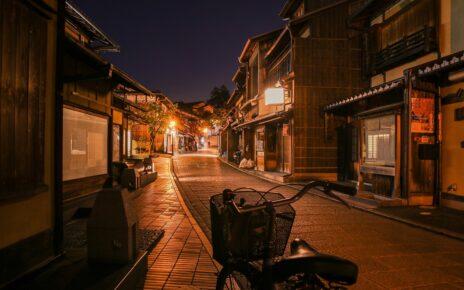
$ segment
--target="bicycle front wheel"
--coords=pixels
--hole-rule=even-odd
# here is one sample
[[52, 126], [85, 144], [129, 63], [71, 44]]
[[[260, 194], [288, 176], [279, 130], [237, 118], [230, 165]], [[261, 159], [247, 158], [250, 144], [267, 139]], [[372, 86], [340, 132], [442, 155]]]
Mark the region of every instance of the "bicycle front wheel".
[[220, 272], [217, 279], [216, 290], [221, 290], [226, 289], [230, 290], [233, 289], [242, 290], [246, 290], [257, 289], [252, 270], [250, 266], [240, 265], [226, 265]]

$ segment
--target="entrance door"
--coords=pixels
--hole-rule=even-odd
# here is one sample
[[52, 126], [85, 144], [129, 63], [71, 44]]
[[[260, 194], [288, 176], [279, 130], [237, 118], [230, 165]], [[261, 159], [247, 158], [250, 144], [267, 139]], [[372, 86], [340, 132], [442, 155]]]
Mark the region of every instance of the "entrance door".
[[352, 180], [357, 180], [357, 175], [354, 168], [354, 163], [357, 162], [358, 154], [358, 145], [359, 137], [358, 128], [350, 124], [347, 124], [337, 128], [337, 149], [338, 179], [343, 181]]
[[270, 125], [266, 125], [265, 134], [265, 170], [268, 171], [276, 171], [278, 168], [278, 155], [277, 144], [278, 140], [277, 135], [277, 127], [274, 123]]
[[[442, 124], [443, 128], [442, 151], [442, 160], [441, 164], [442, 172], [442, 191], [445, 199], [454, 200], [464, 200], [464, 185], [463, 170], [462, 170], [464, 162], [464, 120], [461, 119], [457, 110], [462, 110], [464, 107], [464, 101], [443, 105], [442, 109], [443, 117]], [[453, 206], [450, 203], [449, 206]]]

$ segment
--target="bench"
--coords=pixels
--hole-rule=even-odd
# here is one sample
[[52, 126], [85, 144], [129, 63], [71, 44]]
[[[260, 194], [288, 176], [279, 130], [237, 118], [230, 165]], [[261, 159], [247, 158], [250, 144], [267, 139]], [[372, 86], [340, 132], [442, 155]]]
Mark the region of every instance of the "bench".
[[113, 162], [112, 171], [114, 179], [120, 184], [124, 187], [134, 190], [138, 189], [145, 186], [157, 179], [157, 173], [154, 166], [152, 158], [146, 158], [144, 159], [128, 159], [123, 162]]

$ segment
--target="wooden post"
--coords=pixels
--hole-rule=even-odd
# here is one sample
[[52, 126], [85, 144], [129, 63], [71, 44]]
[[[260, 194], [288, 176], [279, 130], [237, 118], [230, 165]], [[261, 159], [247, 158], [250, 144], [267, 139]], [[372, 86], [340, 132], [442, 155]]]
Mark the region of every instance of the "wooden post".
[[396, 114], [395, 123], [395, 169], [394, 186], [393, 197], [400, 197], [401, 195], [401, 131], [402, 133], [401, 126], [401, 116], [400, 114]]

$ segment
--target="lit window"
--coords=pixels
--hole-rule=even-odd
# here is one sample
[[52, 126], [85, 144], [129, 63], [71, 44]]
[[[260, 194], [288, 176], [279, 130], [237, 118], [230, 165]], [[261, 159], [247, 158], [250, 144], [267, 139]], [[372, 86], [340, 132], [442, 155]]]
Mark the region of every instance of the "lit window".
[[108, 174], [108, 150], [107, 146], [108, 138], [108, 119], [78, 111], [66, 108], [64, 108], [63, 113], [63, 180], [70, 180], [93, 176]]
[[365, 121], [366, 135], [366, 163], [377, 164], [375, 165], [395, 166], [395, 117], [393, 116], [380, 117], [382, 118], [369, 119]]

